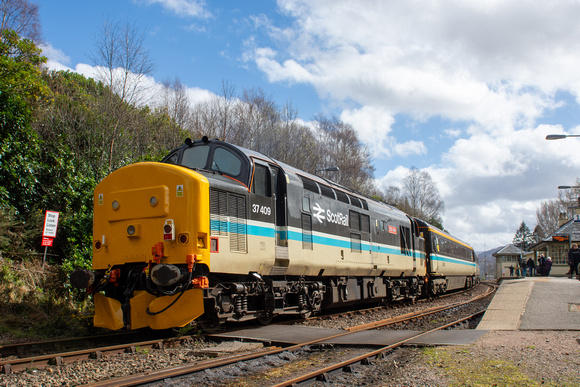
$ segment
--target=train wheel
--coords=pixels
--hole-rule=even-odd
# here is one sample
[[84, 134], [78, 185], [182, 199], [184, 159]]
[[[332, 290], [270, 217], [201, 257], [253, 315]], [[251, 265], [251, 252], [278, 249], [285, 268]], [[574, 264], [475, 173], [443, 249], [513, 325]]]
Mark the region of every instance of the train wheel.
[[272, 315], [268, 315], [270, 316], [265, 316], [257, 317], [256, 319], [259, 324], [264, 326], [269, 325], [272, 321], [274, 316]]
[[312, 314], [312, 311], [310, 310], [300, 311], [300, 317], [305, 320], [309, 318]]

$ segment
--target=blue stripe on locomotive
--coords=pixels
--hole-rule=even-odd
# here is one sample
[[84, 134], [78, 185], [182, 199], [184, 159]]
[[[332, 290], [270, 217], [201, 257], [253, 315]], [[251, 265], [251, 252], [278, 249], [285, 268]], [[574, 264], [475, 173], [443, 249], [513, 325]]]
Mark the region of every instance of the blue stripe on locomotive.
[[[250, 236], [256, 236], [274, 238], [276, 232], [274, 228], [254, 225], [249, 225], [233, 222], [211, 220], [211, 230], [227, 229], [232, 233], [237, 233], [246, 234]], [[311, 242], [315, 244], [334, 247], [338, 248], [349, 249], [353, 247], [350, 241], [323, 236], [311, 235]], [[476, 263], [455, 258], [447, 257], [439, 255], [433, 255], [430, 260], [441, 262], [445, 262], [476, 267]], [[374, 244], [372, 247], [372, 252], [387, 254], [399, 254], [401, 249]], [[294, 231], [279, 231], [282, 240], [287, 235], [289, 240], [298, 241], [303, 241], [303, 233]], [[360, 243], [360, 250], [369, 250], [371, 246], [367, 243]], [[425, 258], [425, 254], [421, 251], [420, 256], [421, 260]]]
[[[276, 232], [273, 227], [269, 227], [254, 225], [247, 225], [234, 222], [211, 220], [210, 230], [227, 230], [231, 233], [241, 233], [250, 236], [256, 236], [274, 238]], [[338, 248], [349, 249], [353, 247], [350, 241], [326, 236], [312, 235], [311, 242], [315, 244], [334, 247]], [[395, 255], [401, 253], [400, 248], [374, 244], [372, 246], [372, 252], [384, 254], [391, 254]], [[281, 239], [286, 239], [294, 241], [303, 241], [303, 235], [301, 232], [291, 231], [279, 231]], [[454, 260], [444, 257], [436, 257], [440, 261], [451, 262], [474, 265], [474, 263], [460, 260]], [[360, 243], [360, 249], [364, 251], [371, 249], [371, 245], [367, 243]], [[418, 257], [425, 260], [425, 255], [422, 251]]]

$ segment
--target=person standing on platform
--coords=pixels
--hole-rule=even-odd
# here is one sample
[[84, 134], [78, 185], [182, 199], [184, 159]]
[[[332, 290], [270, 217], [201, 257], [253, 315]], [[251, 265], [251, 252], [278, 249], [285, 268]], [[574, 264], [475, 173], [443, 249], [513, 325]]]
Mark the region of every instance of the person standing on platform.
[[572, 243], [571, 248], [568, 253], [568, 263], [570, 268], [568, 272], [569, 278], [573, 278], [574, 273], [575, 273], [577, 277], [579, 274], [578, 269], [578, 265], [580, 262], [580, 248], [579, 250], [577, 243]]
[[514, 273], [514, 267], [512, 264], [509, 268], [510, 272], [510, 277], [513, 277]]
[[537, 273], [539, 276], [543, 276], [544, 275], [544, 271], [545, 265], [546, 260], [543, 254], [541, 254], [539, 259], [538, 262], [538, 266]]
[[535, 275], [535, 265], [534, 261], [531, 257], [527, 260], [526, 265], [528, 269], [528, 275], [532, 277]]
[[552, 261], [550, 257], [548, 257], [545, 263], [545, 267], [544, 270], [545, 276], [549, 276], [552, 265]]

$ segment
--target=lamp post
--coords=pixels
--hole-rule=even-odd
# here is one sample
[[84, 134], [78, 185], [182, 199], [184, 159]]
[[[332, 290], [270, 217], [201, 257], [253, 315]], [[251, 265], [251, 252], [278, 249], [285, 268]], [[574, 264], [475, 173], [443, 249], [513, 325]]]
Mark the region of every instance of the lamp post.
[[546, 136], [546, 140], [553, 140], [564, 139], [570, 137], [580, 137], [580, 135], [576, 134], [567, 134], [569, 135], [563, 134], [550, 134]]
[[[576, 209], [579, 208], [580, 208], [580, 194], [577, 199], [577, 206], [572, 206], [568, 208], [572, 208], [573, 214], [573, 218], [576, 222], [580, 221], [580, 213], [578, 216], [576, 213]], [[558, 186], [558, 189], [580, 189], [580, 186], [578, 185], [574, 186]]]
[[330, 167], [321, 169], [317, 169], [315, 170], [315, 174], [316, 176], [318, 172], [338, 172], [339, 170], [339, 168], [335, 166], [332, 167]]

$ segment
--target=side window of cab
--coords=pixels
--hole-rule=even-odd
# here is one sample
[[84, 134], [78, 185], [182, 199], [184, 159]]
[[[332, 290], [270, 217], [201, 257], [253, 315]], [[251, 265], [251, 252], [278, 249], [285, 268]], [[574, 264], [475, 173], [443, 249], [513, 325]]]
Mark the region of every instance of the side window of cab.
[[269, 168], [265, 166], [259, 164], [255, 164], [254, 174], [252, 186], [252, 192], [257, 195], [268, 197], [272, 197], [271, 182], [271, 177]]
[[164, 159], [164, 162], [170, 164], [178, 164], [179, 156], [179, 152], [174, 152], [168, 156]]

